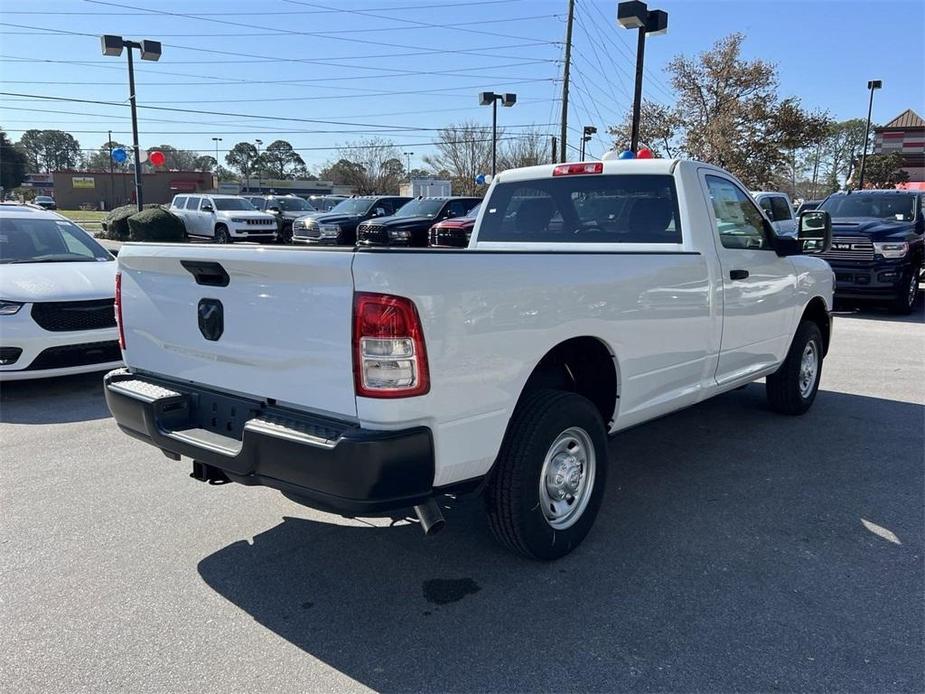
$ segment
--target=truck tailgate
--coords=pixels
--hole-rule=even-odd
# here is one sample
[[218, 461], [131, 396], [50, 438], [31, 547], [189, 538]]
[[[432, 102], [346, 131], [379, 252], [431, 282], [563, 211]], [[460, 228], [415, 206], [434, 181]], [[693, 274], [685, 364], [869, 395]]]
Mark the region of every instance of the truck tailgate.
[[267, 247], [191, 245], [125, 245], [118, 256], [121, 273], [122, 315], [126, 342], [125, 363], [132, 369], [251, 396], [302, 409], [350, 417], [356, 417], [351, 350], [353, 283], [351, 271], [352, 250], [273, 249]]

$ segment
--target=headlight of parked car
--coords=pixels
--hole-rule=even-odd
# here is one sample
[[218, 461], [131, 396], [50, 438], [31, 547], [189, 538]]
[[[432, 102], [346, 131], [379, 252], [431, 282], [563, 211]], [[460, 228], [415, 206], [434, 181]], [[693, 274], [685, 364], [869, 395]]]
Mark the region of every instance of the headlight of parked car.
[[320, 226], [321, 236], [328, 238], [337, 237], [341, 230], [340, 226], [336, 224], [324, 224]]
[[401, 240], [408, 240], [411, 236], [411, 232], [407, 230], [396, 229], [389, 231], [389, 236], [394, 239]]
[[233, 218], [230, 220], [234, 223], [238, 223], [243, 224], [247, 222], [247, 218]]
[[23, 303], [11, 301], [0, 300], [0, 315], [12, 315], [17, 313], [22, 307]]
[[909, 245], [907, 242], [873, 242], [875, 253], [880, 255], [885, 258], [902, 258], [907, 254]]

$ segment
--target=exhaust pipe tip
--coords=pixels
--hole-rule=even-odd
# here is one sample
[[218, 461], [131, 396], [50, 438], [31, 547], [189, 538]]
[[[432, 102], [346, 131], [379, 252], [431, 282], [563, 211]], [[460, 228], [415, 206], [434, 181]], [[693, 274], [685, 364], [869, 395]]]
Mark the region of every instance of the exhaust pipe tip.
[[440, 509], [435, 500], [432, 498], [423, 504], [415, 505], [413, 509], [419, 521], [425, 536], [433, 536], [445, 527], [445, 519]]

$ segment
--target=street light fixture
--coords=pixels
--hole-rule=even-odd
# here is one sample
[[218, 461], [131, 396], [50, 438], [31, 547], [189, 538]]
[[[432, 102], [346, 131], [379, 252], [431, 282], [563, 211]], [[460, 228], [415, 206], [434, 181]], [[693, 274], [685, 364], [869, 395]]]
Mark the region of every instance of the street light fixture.
[[636, 0], [618, 3], [617, 18], [618, 22], [624, 29], [638, 29], [638, 34], [632, 128], [630, 151], [636, 152], [638, 146], [644, 63], [645, 40], [647, 34], [658, 35], [666, 33], [668, 25], [668, 13], [660, 10], [648, 10], [646, 3]]
[[484, 106], [491, 105], [493, 110], [492, 131], [492, 168], [491, 173], [493, 178], [496, 173], [497, 147], [497, 102], [500, 101], [504, 107], [511, 107], [516, 103], [517, 95], [513, 93], [507, 93], [501, 94], [488, 91], [479, 93], [479, 103]]
[[584, 161], [585, 159], [586, 144], [591, 140], [593, 135], [597, 133], [597, 128], [594, 126], [585, 126], [583, 127], [580, 151], [580, 161]]
[[120, 57], [124, 48], [128, 48], [127, 57], [129, 84], [129, 96], [133, 136], [134, 176], [137, 208], [140, 212], [143, 208], [143, 201], [140, 152], [138, 134], [133, 59], [133, 49], [139, 49], [141, 60], [156, 61], [161, 57], [161, 42], [150, 40], [132, 41], [116, 35], [101, 35], [101, 49], [104, 56], [115, 57]]
[[859, 180], [858, 189], [863, 191], [864, 185], [865, 168], [868, 142], [871, 120], [874, 91], [882, 88], [882, 80], [873, 80], [868, 82], [867, 86], [870, 93], [869, 100], [869, 104], [862, 157], [859, 175]]

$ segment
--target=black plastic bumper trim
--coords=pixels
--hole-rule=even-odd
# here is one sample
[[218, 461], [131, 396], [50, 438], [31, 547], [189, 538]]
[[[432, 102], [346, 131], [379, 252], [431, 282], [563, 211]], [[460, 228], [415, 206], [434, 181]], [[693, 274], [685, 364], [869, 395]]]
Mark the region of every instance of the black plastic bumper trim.
[[[262, 485], [281, 490], [312, 507], [347, 515], [375, 513], [412, 506], [433, 496], [434, 455], [431, 431], [426, 426], [399, 430], [367, 430], [348, 422], [288, 410], [191, 385], [143, 376], [121, 369], [108, 373], [104, 380], [106, 401], [113, 416], [123, 432], [157, 447], [172, 456], [180, 455], [221, 471], [231, 480], [246, 485]], [[215, 410], [236, 413], [241, 422], [230, 419], [216, 423], [209, 415]]]

